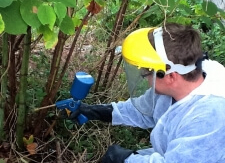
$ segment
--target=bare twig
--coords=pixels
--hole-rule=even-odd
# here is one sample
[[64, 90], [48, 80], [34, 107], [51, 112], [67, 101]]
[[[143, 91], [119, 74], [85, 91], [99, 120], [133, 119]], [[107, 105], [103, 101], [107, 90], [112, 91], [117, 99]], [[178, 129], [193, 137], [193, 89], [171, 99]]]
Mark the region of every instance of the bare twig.
[[51, 125], [50, 125], [48, 129], [44, 135], [44, 138], [46, 138], [52, 131], [56, 123], [56, 120], [54, 120]]
[[60, 153], [61, 155], [61, 151], [60, 142], [58, 141], [56, 141], [56, 147], [57, 159], [57, 163], [63, 163], [62, 159]]
[[85, 149], [80, 158], [78, 162], [79, 163], [83, 163], [83, 161], [82, 161], [85, 156], [87, 152], [87, 149]]
[[55, 104], [51, 104], [53, 105], [50, 105], [38, 108], [35, 108], [34, 111], [37, 111], [50, 108], [57, 106]]

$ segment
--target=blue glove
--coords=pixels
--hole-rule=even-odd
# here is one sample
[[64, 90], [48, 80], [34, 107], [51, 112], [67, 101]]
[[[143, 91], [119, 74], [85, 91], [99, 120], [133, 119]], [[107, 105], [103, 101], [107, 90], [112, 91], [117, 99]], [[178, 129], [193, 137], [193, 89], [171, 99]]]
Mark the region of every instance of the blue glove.
[[124, 160], [132, 154], [132, 153], [137, 154], [138, 154], [138, 153], [132, 150], [123, 148], [118, 145], [113, 145], [109, 147], [105, 154], [102, 158], [102, 163], [124, 163]]

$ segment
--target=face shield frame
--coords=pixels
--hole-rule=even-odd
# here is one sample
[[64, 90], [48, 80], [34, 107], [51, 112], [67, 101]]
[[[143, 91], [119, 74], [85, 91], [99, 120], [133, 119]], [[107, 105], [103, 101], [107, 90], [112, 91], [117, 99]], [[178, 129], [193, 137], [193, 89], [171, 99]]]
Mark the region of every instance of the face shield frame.
[[166, 66], [164, 62], [157, 53], [149, 41], [148, 36], [148, 34], [153, 32], [155, 28], [142, 28], [140, 29], [135, 31], [128, 35], [124, 41], [123, 40], [122, 51], [122, 55], [124, 60], [129, 63], [138, 67], [139, 68], [146, 68], [150, 70], [150, 71], [153, 70], [160, 74], [161, 73], [163, 74], [157, 76], [164, 76], [164, 75], [166, 71]]

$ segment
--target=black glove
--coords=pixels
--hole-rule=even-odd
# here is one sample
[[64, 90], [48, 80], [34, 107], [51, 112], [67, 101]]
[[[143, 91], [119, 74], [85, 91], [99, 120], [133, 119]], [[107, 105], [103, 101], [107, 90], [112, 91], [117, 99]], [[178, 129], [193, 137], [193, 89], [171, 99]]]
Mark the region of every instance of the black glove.
[[88, 120], [99, 120], [105, 122], [112, 122], [112, 114], [113, 108], [111, 104], [93, 105], [89, 105], [82, 103], [81, 103], [80, 107], [70, 114], [69, 119], [73, 121], [77, 121], [77, 117], [81, 114], [82, 114], [88, 118]]
[[124, 163], [124, 160], [133, 153], [135, 154], [139, 154], [138, 153], [132, 150], [123, 148], [118, 145], [113, 145], [109, 147], [105, 154], [102, 158], [102, 163]]

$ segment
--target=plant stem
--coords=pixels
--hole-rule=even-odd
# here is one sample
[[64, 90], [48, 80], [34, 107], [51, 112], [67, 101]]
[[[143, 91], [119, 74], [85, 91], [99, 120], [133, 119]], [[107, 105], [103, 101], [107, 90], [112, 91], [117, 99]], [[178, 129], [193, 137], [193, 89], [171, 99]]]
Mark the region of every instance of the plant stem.
[[2, 61], [1, 78], [1, 87], [0, 104], [0, 136], [0, 142], [4, 140], [4, 111], [6, 103], [6, 99], [7, 85], [7, 71], [9, 58], [8, 53], [9, 55], [8, 42], [8, 34], [6, 33], [3, 34], [2, 51]]
[[16, 36], [14, 35], [9, 35], [9, 51], [10, 49], [9, 54], [10, 55], [9, 62], [10, 64], [8, 72], [9, 84], [8, 90], [9, 94], [9, 109], [6, 114], [6, 116], [8, 116], [10, 111], [12, 111], [15, 106], [16, 97], [17, 89], [17, 83], [15, 79], [16, 79], [16, 53], [15, 55], [16, 50], [14, 50], [13, 46], [16, 40]]
[[65, 34], [61, 31], [59, 31], [58, 38], [58, 42], [54, 51], [53, 57], [51, 65], [50, 75], [49, 75], [47, 84], [46, 88], [46, 92], [48, 93], [52, 90], [57, 79], [58, 71], [59, 71], [60, 63], [62, 55], [64, 44], [65, 46], [66, 36], [67, 38], [66, 34]]
[[26, 115], [27, 112], [25, 102], [26, 104], [26, 97], [27, 83], [27, 79], [29, 60], [30, 53], [31, 37], [31, 28], [28, 28], [28, 30], [24, 40], [24, 50], [23, 54], [22, 65], [20, 74], [20, 78], [19, 97], [19, 105], [18, 112], [17, 123], [16, 134], [18, 147], [21, 149], [23, 148], [23, 139], [25, 123]]

